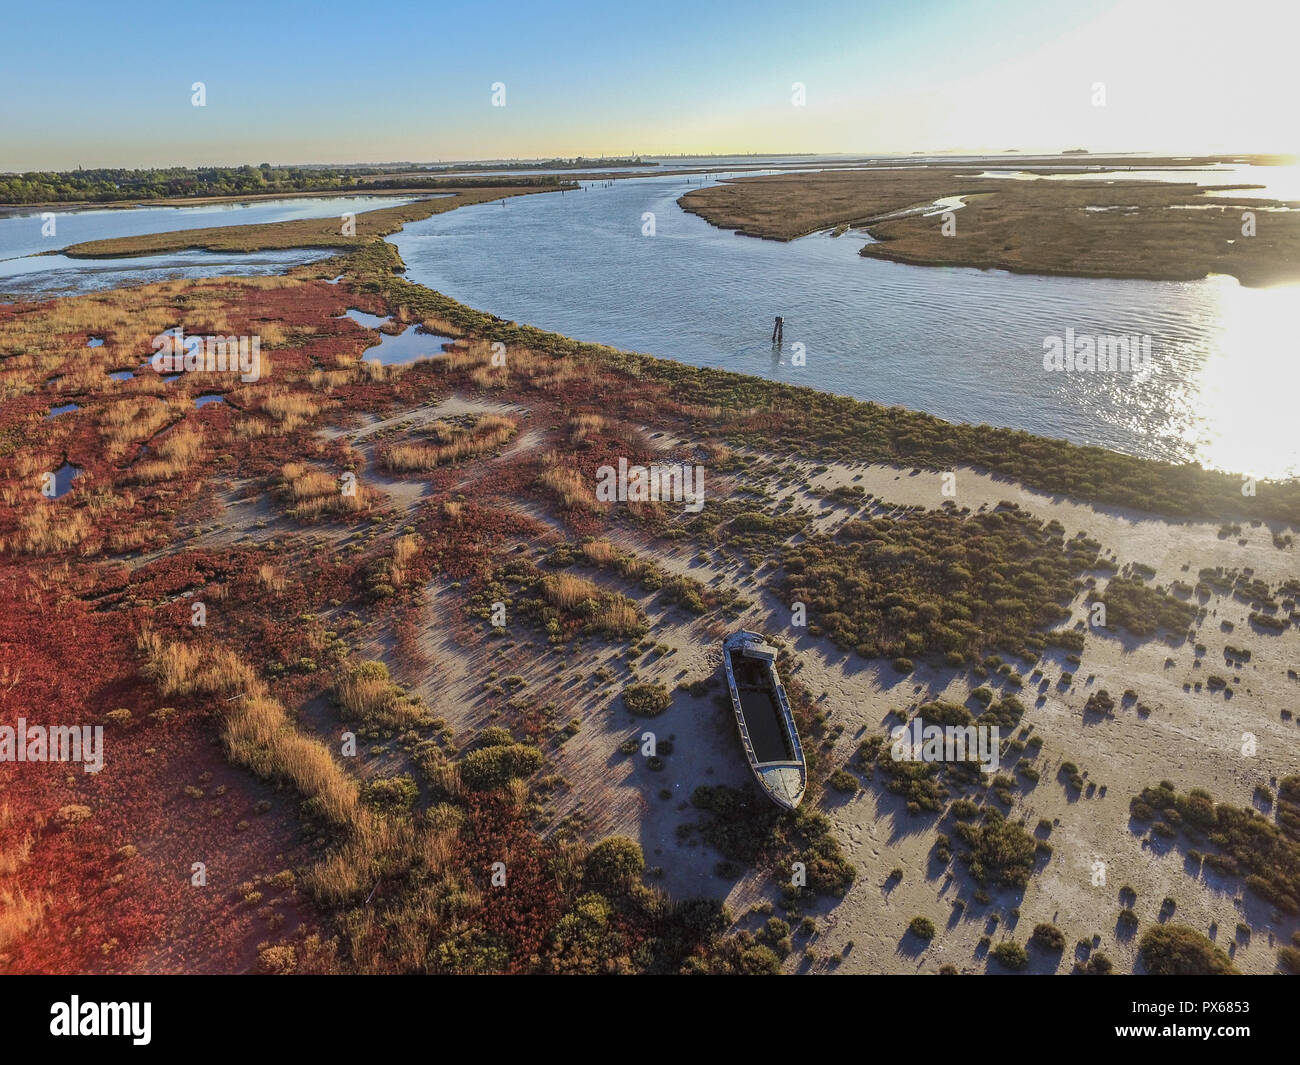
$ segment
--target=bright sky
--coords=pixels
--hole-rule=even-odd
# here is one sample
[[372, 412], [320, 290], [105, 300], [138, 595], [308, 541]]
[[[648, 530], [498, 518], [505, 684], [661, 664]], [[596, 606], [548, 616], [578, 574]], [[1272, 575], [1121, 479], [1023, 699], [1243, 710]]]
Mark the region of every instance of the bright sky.
[[[1300, 151], [1294, 51], [1300, 12], [1295, 0], [1077, 0], [744, 0], [657, 0], [649, 4], [578, 0], [557, 8], [530, 0], [494, 0], [490, 3], [256, 3], [176, 4], [53, 2], [10, 6], [0, 47], [0, 170], [116, 166], [475, 159], [682, 153], [856, 153], [1090, 149], [1090, 151]], [[206, 83], [206, 107], [191, 106], [191, 84]], [[492, 107], [492, 85], [504, 82], [506, 107]], [[795, 82], [805, 85], [806, 105], [791, 104]], [[1094, 84], [1104, 84], [1105, 106], [1094, 106]]]

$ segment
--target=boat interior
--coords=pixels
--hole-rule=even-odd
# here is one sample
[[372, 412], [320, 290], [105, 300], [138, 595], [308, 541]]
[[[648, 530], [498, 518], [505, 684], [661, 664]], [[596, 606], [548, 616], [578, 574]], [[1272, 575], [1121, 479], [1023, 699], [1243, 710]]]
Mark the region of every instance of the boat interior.
[[751, 743], [758, 763], [786, 762], [794, 759], [794, 753], [773, 688], [768, 661], [750, 659], [741, 654], [733, 654], [732, 669]]

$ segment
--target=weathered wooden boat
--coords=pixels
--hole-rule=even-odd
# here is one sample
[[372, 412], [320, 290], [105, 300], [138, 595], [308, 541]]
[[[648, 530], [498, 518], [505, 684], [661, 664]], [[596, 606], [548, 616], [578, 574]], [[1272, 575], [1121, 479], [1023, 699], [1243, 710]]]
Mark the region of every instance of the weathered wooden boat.
[[776, 650], [759, 634], [742, 630], [728, 636], [723, 642], [723, 661], [737, 725], [746, 756], [762, 791], [782, 807], [793, 810], [803, 798], [807, 780], [806, 762], [786, 693], [775, 666]]

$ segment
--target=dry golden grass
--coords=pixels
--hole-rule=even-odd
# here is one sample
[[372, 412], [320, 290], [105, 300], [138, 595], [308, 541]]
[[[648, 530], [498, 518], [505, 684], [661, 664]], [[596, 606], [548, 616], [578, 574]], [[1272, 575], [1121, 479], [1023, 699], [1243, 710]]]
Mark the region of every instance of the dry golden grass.
[[350, 382], [353, 376], [353, 371], [350, 367], [331, 370], [314, 370], [308, 374], [306, 380], [313, 390], [327, 393]]
[[223, 741], [231, 761], [269, 779], [287, 779], [331, 823], [355, 829], [364, 821], [356, 782], [348, 776], [318, 740], [298, 732], [285, 708], [271, 696], [254, 670], [226, 648], [195, 643], [167, 643], [159, 634], [145, 630], [138, 643], [145, 657], [144, 672], [162, 695], [213, 695], [221, 697], [218, 707], [223, 719]]
[[608, 598], [601, 603], [592, 620], [595, 627], [601, 631], [611, 634], [629, 634], [645, 630], [645, 626], [641, 615], [635, 604], [620, 595]]
[[454, 520], [459, 520], [463, 512], [464, 506], [463, 502], [453, 501], [444, 501], [443, 506], [443, 511], [446, 516]]
[[240, 284], [244, 287], [266, 290], [279, 290], [300, 287], [302, 283], [294, 279], [281, 275], [268, 275], [270, 276], [244, 278], [240, 279]]
[[115, 528], [108, 534], [107, 545], [108, 550], [114, 553], [122, 553], [140, 549], [157, 544], [158, 534], [145, 525], [133, 525]]
[[550, 362], [550, 368], [539, 368], [538, 372], [529, 378], [529, 383], [535, 388], [545, 391], [556, 391], [566, 388], [576, 379], [589, 377], [592, 371], [589, 367], [580, 366], [574, 359], [555, 359]]
[[471, 372], [470, 379], [481, 389], [504, 389], [509, 387], [511, 383], [510, 370], [506, 367], [481, 366]]
[[106, 367], [99, 365], [79, 365], [62, 375], [58, 384], [58, 391], [69, 395], [86, 394], [93, 394], [105, 392], [116, 383], [107, 377]]
[[455, 338], [460, 336], [460, 329], [449, 321], [440, 317], [434, 316], [423, 319], [420, 323], [424, 331], [437, 335]]
[[150, 483], [182, 476], [199, 455], [203, 444], [203, 435], [201, 431], [181, 428], [168, 433], [159, 441], [156, 450], [157, 458], [137, 463], [129, 472], [129, 480], [141, 483]]
[[328, 905], [334, 905], [364, 896], [373, 888], [377, 875], [375, 863], [379, 856], [396, 856], [413, 852], [415, 846], [414, 829], [409, 820], [368, 819], [337, 849], [317, 862], [304, 879], [305, 885], [318, 900]]
[[342, 516], [352, 512], [358, 512], [364, 509], [366, 505], [359, 495], [345, 496], [340, 494], [336, 496], [319, 496], [305, 500], [293, 508], [291, 512], [298, 520], [311, 521], [326, 516]]
[[442, 448], [409, 444], [394, 446], [385, 451], [382, 456], [383, 465], [392, 472], [418, 472], [432, 469], [439, 465]]
[[0, 851], [0, 876], [11, 876], [28, 863], [33, 840], [30, 833], [26, 833], [22, 839], [6, 850]]
[[589, 849], [587, 843], [580, 838], [572, 840], [558, 840], [555, 848], [552, 868], [561, 891], [567, 898], [578, 893], [585, 876], [586, 857]]
[[249, 695], [236, 699], [226, 716], [223, 737], [231, 760], [266, 778], [287, 778], [301, 794], [310, 799], [327, 821], [342, 826], [353, 826], [357, 815], [358, 791], [356, 784], [338, 765], [320, 741], [296, 731], [283, 706], [273, 698]]
[[[58, 467], [62, 460], [58, 453], [50, 450], [33, 447], [19, 450], [13, 456], [13, 468], [15, 473], [24, 480], [31, 479], [36, 475]], [[32, 486], [38, 490], [38, 485]]]
[[643, 633], [646, 628], [645, 618], [635, 603], [619, 592], [604, 592], [592, 581], [567, 573], [546, 576], [541, 583], [542, 597], [553, 606], [566, 611], [584, 614], [591, 628], [610, 636], [631, 636]]
[[259, 566], [258, 573], [258, 581], [264, 588], [277, 594], [283, 592], [286, 585], [286, 579], [274, 565], [264, 563]]
[[319, 411], [321, 404], [316, 398], [300, 393], [291, 393], [280, 390], [273, 390], [266, 393], [263, 398], [261, 409], [278, 420], [285, 421], [294, 418], [304, 418], [312, 416]]
[[351, 493], [345, 494], [343, 483], [335, 475], [309, 467], [303, 463], [289, 463], [281, 468], [281, 481], [292, 504], [291, 514], [301, 520], [311, 520], [326, 515], [344, 515], [353, 514], [365, 509], [377, 499], [377, 492], [354, 482]]
[[92, 531], [91, 519], [86, 510], [69, 508], [58, 503], [42, 501], [19, 517], [16, 533], [4, 542], [5, 548], [22, 554], [33, 555], [53, 554], [72, 549], [83, 543]]
[[394, 547], [394, 563], [398, 565], [404, 565], [418, 553], [422, 540], [417, 534], [406, 534], [396, 539]]
[[[260, 322], [257, 327], [260, 338], [260, 347], [264, 349], [284, 346], [289, 334], [279, 322]], [[296, 327], [295, 332], [300, 334], [304, 331], [304, 327]], [[269, 371], [269, 367], [263, 366], [264, 372]]]
[[418, 555], [422, 542], [420, 537], [415, 534], [409, 534], [398, 537], [394, 544], [394, 555], [388, 566], [390, 582], [396, 586], [404, 585], [408, 578], [407, 567], [410, 561]]
[[439, 444], [449, 443], [467, 430], [445, 420], [440, 419], [426, 425], [423, 430], [427, 438]]
[[386, 666], [381, 661], [366, 661], [354, 665], [342, 678], [336, 688], [337, 701], [346, 716], [368, 724], [386, 727], [413, 727], [428, 723], [428, 714], [417, 702], [409, 698], [392, 680]]
[[386, 365], [375, 359], [363, 359], [358, 366], [358, 371], [373, 383], [380, 384], [388, 382], [399, 376], [403, 367]]
[[[175, 293], [158, 284], [143, 287], [62, 299], [51, 305], [35, 307], [0, 324], [0, 350], [17, 353], [6, 361], [6, 370], [22, 370], [34, 375], [46, 375], [62, 367], [74, 351], [77, 364], [70, 368], [70, 374], [103, 381], [103, 366], [116, 358], [117, 351], [150, 351], [150, 339], [175, 323], [176, 309], [170, 305]], [[84, 347], [84, 337], [95, 336], [105, 338], [105, 345], [92, 349]]]
[[324, 357], [323, 362], [334, 369], [330, 372], [346, 371], [351, 375], [357, 368], [358, 361], [355, 356], [344, 352], [337, 352]]
[[48, 900], [40, 895], [30, 899], [19, 887], [12, 891], [0, 888], [0, 951], [28, 935], [42, 924], [44, 912], [48, 906]]
[[451, 374], [469, 371], [471, 379], [482, 389], [506, 388], [515, 380], [533, 383], [544, 380], [552, 387], [577, 375], [589, 372], [575, 368], [568, 361], [538, 354], [529, 349], [515, 346], [508, 348], [502, 360], [490, 341], [474, 339], [462, 342], [438, 359], [436, 365], [440, 372]]
[[531, 786], [525, 779], [515, 778], [506, 782], [505, 793], [511, 807], [517, 812], [522, 812], [527, 805], [531, 794]]
[[286, 466], [283, 471], [290, 489], [291, 495], [294, 500], [310, 499], [320, 496], [332, 494], [338, 492], [338, 483], [332, 475], [324, 471], [311, 470], [295, 475], [288, 472], [290, 468]]
[[610, 423], [609, 419], [602, 415], [594, 413], [581, 413], [572, 417], [569, 422], [569, 438], [571, 443], [576, 445], [585, 440], [590, 433], [599, 431], [608, 427]]
[[472, 345], [467, 349], [457, 349], [444, 355], [436, 361], [435, 368], [440, 372], [449, 374], [486, 365], [490, 360], [490, 356], [487, 352], [485, 347], [478, 345]]
[[146, 656], [145, 673], [164, 697], [216, 692], [224, 694], [252, 680], [252, 671], [231, 656], [222, 656], [218, 662], [206, 662], [198, 643], [166, 643], [160, 635], [146, 630], [139, 639], [139, 646]]
[[542, 592], [545, 599], [553, 605], [568, 610], [573, 610], [581, 603], [587, 600], [599, 600], [601, 591], [593, 582], [571, 574], [561, 573], [545, 577], [542, 583]]
[[434, 782], [441, 791], [452, 798], [461, 798], [465, 790], [461, 780], [459, 763], [445, 761], [438, 764], [433, 775]]
[[399, 473], [428, 471], [444, 465], [480, 455], [499, 447], [511, 438], [518, 429], [513, 419], [496, 415], [482, 415], [470, 429], [462, 429], [439, 422], [432, 427], [435, 439], [446, 442], [431, 444], [399, 444], [388, 449], [383, 456], [383, 463], [390, 471]]
[[649, 573], [657, 571], [658, 567], [653, 561], [641, 558], [630, 552], [621, 552], [609, 541], [604, 539], [590, 540], [582, 546], [583, 554], [591, 563], [601, 569], [614, 568], [622, 576], [636, 581]]
[[450, 868], [455, 853], [456, 829], [440, 829], [434, 828], [420, 836], [419, 844], [424, 867], [434, 875], [439, 875]]
[[392, 697], [392, 684], [387, 675], [381, 676], [353, 673], [345, 677], [337, 687], [338, 702], [345, 712], [351, 716], [364, 718], [386, 709]]
[[[74, 480], [72, 492], [55, 501], [47, 499], [39, 493], [40, 481], [34, 477], [21, 484], [7, 484], [0, 495], [11, 500], [19, 511], [16, 530], [0, 543], [0, 547], [20, 554], [44, 555], [77, 549], [83, 556], [96, 554], [104, 546], [102, 529], [113, 527], [115, 516], [134, 507], [136, 497], [129, 491], [115, 493], [109, 485], [96, 484], [90, 475], [83, 474]], [[58, 463], [44, 456], [48, 464], [47, 469], [53, 469]], [[21, 467], [26, 464], [16, 456], [15, 465]], [[139, 524], [138, 529], [147, 531], [147, 526]]]
[[324, 400], [299, 392], [291, 392], [281, 389], [272, 389], [262, 394], [260, 411], [273, 417], [278, 424], [273, 431], [278, 435], [287, 434], [299, 428], [318, 415], [324, 406]]
[[543, 459], [545, 468], [539, 479], [542, 486], [555, 496], [565, 509], [581, 508], [596, 511], [603, 509], [595, 498], [594, 487], [576, 470], [571, 467], [558, 465], [559, 457], [553, 452], [548, 452]]
[[149, 440], [170, 423], [183, 417], [188, 411], [189, 400], [163, 400], [151, 397], [132, 397], [112, 401], [99, 411], [101, 437], [105, 442], [108, 455], [112, 458], [119, 458], [135, 445]]
[[236, 436], [245, 439], [254, 439], [274, 434], [276, 427], [263, 419], [251, 417], [241, 419], [235, 422], [232, 430]]
[[582, 550], [587, 559], [599, 567], [605, 567], [616, 561], [619, 556], [617, 551], [610, 541], [603, 539], [589, 541], [582, 545]]

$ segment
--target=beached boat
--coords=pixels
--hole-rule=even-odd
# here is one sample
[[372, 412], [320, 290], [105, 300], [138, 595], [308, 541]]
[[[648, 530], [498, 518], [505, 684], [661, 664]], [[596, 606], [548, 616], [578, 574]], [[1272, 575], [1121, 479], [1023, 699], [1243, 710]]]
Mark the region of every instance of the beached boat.
[[760, 634], [742, 630], [728, 636], [723, 643], [723, 659], [735, 717], [746, 756], [760, 787], [773, 801], [788, 809], [794, 809], [802, 799], [807, 781], [806, 763], [789, 703], [775, 665], [776, 651]]

